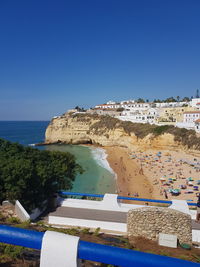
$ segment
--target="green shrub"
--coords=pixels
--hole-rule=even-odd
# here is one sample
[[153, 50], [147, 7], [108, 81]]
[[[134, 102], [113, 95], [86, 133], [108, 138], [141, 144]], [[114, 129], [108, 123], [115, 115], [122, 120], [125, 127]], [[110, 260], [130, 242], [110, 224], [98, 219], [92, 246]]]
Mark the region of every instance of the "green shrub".
[[20, 246], [6, 245], [5, 244], [4, 253], [4, 254], [13, 259], [15, 259], [21, 256], [22, 252], [23, 252], [24, 248]]
[[94, 234], [96, 236], [98, 236], [100, 233], [100, 229], [101, 231], [100, 227], [99, 227], [95, 229]]
[[158, 136], [167, 133], [174, 135], [174, 140], [185, 146], [189, 148], [200, 149], [200, 137], [197, 136], [195, 130], [189, 130], [182, 128], [175, 127], [171, 125], [166, 125], [160, 126], [148, 124], [137, 123], [133, 123], [129, 121], [122, 121], [118, 119], [108, 116], [102, 116], [95, 114], [96, 115], [88, 114], [76, 114], [75, 116], [78, 121], [89, 122], [89, 129], [88, 133], [93, 133], [97, 135], [103, 135], [107, 137], [106, 129], [107, 131], [119, 128], [123, 129], [125, 133], [129, 135], [134, 134], [136, 137], [141, 139], [145, 137], [150, 134], [154, 136]]

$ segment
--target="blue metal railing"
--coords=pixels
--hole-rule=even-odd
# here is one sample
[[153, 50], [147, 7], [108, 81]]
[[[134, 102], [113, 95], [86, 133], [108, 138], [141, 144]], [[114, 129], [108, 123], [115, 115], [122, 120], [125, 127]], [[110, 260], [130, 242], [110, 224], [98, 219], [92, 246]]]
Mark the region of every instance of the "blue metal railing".
[[[162, 200], [150, 199], [142, 198], [126, 197], [122, 196], [118, 196], [117, 199], [122, 200], [126, 200], [139, 201], [150, 202], [159, 203], [168, 204], [172, 204], [172, 201]], [[70, 192], [60, 191], [59, 194], [64, 197], [67, 196], [76, 196], [89, 197], [102, 198], [105, 196], [101, 194], [94, 194], [84, 193]], [[192, 203], [188, 202], [188, 205], [190, 206], [194, 206], [198, 205], [196, 203]]]
[[[80, 240], [78, 248], [78, 258], [80, 259], [93, 261], [120, 266], [129, 267], [137, 266], [140, 267], [167, 267], [171, 266], [182, 267], [192, 267], [199, 266], [199, 264], [191, 262], [169, 257], [163, 256], [147, 253], [126, 249], [97, 244]], [[40, 250], [42, 245], [42, 241], [44, 233], [40, 232], [12, 227], [8, 226], [0, 225], [0, 242], [15, 245], [36, 249]]]

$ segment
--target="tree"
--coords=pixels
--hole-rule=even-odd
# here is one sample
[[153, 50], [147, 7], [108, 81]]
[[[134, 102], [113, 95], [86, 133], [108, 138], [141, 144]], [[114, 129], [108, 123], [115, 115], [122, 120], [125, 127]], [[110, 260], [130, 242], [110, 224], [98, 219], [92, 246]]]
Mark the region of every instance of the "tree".
[[164, 102], [170, 103], [171, 102], [176, 102], [176, 101], [174, 97], [171, 97], [167, 98]]
[[182, 100], [182, 102], [189, 102], [190, 100], [190, 98], [188, 97], [184, 97]]
[[177, 102], [181, 101], [180, 100], [180, 96], [175, 97], [177, 98]]
[[76, 106], [75, 109], [79, 112], [85, 112], [85, 110], [82, 106], [82, 108], [78, 106]]
[[115, 111], [120, 112], [124, 111], [124, 108], [122, 107], [118, 108], [116, 108], [118, 109]]
[[199, 98], [199, 89], [197, 89], [196, 92], [196, 98]]
[[154, 99], [153, 103], [161, 103], [163, 101], [159, 99]]
[[72, 185], [77, 173], [81, 173], [83, 171], [80, 165], [77, 164], [74, 156], [69, 153], [58, 152], [54, 151], [42, 151], [29, 147], [24, 147], [16, 143], [11, 143], [0, 138], [0, 202], [6, 199], [13, 201], [18, 199], [29, 212], [35, 208], [41, 206], [44, 200], [48, 200], [52, 197], [54, 193], [61, 189], [71, 189]]
[[145, 103], [145, 100], [141, 98], [137, 98], [139, 99], [135, 102], [140, 103]]

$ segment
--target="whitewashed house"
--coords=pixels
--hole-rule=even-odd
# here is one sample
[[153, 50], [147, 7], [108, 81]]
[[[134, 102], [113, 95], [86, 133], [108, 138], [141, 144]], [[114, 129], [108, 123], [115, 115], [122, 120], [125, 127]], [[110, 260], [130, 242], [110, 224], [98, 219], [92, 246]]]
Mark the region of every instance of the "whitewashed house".
[[160, 108], [173, 107], [182, 107], [183, 105], [187, 105], [191, 103], [189, 102], [163, 102], [159, 103], [153, 103], [152, 105], [156, 107], [156, 108]]
[[117, 103], [113, 104], [104, 104], [96, 105], [95, 108], [98, 109], [117, 109], [121, 107], [121, 105]]
[[144, 110], [142, 106], [141, 108], [131, 108], [122, 112], [121, 116], [118, 116], [117, 118], [124, 121], [130, 121], [134, 123], [147, 123], [154, 124], [158, 115], [158, 113], [157, 109], [151, 108], [145, 109]]
[[195, 121], [195, 131], [198, 133], [200, 133], [200, 119], [199, 119]]
[[183, 122], [187, 124], [188, 123], [193, 123], [193, 125], [195, 121], [199, 119], [200, 119], [200, 111], [187, 111], [189, 112], [184, 112], [184, 117]]
[[190, 102], [190, 106], [195, 107], [196, 107], [196, 108], [200, 106], [200, 98], [193, 98]]
[[176, 127], [182, 128], [191, 129], [195, 130], [195, 120], [196, 122], [199, 118], [200, 120], [200, 111], [196, 110], [197, 111], [192, 111], [184, 112], [183, 115], [183, 122], [176, 123]]

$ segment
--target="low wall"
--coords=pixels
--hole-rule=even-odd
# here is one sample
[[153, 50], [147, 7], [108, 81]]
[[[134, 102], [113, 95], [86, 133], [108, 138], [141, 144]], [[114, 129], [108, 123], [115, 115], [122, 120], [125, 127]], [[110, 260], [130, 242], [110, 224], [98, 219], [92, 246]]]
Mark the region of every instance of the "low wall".
[[15, 204], [15, 212], [17, 216], [22, 222], [25, 221], [26, 221], [30, 220], [30, 216], [18, 200], [17, 200]]
[[44, 207], [41, 209], [37, 208], [32, 211], [31, 214], [28, 214], [28, 213], [18, 200], [16, 200], [15, 205], [15, 212], [18, 218], [22, 221], [34, 220], [46, 209], [47, 201], [44, 201], [43, 204]]
[[145, 237], [145, 238], [157, 241], [158, 239], [159, 233], [162, 233], [176, 235], [180, 243], [184, 243], [191, 244], [192, 242], [192, 231], [191, 216], [185, 213], [175, 210], [167, 208], [153, 207], [145, 207], [143, 208], [136, 209], [128, 211], [127, 226], [128, 236], [130, 240], [134, 240], [135, 237]]
[[49, 216], [49, 218], [48, 223], [53, 225], [60, 226], [65, 226], [78, 227], [89, 228], [94, 229], [99, 228], [104, 231], [111, 232], [115, 232], [126, 233], [127, 231], [127, 227], [126, 223], [121, 223], [104, 221], [90, 220], [82, 219], [70, 218], [54, 216]]

